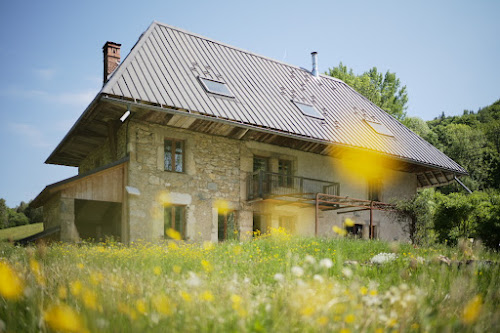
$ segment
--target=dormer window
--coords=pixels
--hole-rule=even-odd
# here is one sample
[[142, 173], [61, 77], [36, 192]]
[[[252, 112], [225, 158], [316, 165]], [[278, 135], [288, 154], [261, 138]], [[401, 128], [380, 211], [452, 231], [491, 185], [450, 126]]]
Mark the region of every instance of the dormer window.
[[313, 106], [308, 104], [301, 103], [296, 101], [293, 101], [293, 102], [299, 109], [304, 115], [315, 118], [323, 120], [325, 119], [323, 115]]
[[206, 91], [213, 94], [234, 98], [235, 97], [229, 89], [229, 88], [226, 84], [226, 83], [214, 80], [201, 77], [199, 77], [199, 79], [203, 86]]
[[383, 135], [388, 136], [394, 137], [394, 135], [384, 124], [368, 120], [365, 119], [364, 121], [376, 132]]

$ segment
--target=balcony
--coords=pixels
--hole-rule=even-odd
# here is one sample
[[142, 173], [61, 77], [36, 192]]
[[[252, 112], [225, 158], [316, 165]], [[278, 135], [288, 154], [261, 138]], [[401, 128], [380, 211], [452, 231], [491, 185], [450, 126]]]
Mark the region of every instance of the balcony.
[[284, 200], [298, 199], [307, 200], [314, 200], [317, 193], [320, 193], [337, 196], [340, 194], [340, 183], [332, 182], [308, 178], [261, 171], [257, 171], [248, 175], [247, 182], [247, 199], [250, 201], [261, 199], [270, 199], [272, 198]]

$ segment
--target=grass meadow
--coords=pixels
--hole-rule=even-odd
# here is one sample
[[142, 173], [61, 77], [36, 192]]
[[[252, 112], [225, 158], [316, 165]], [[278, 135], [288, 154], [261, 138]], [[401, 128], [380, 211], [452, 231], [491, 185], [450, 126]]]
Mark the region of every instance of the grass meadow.
[[43, 231], [43, 223], [37, 223], [25, 225], [9, 228], [4, 229], [0, 229], [0, 241], [5, 240], [18, 240], [35, 234]]
[[[175, 241], [156, 244], [138, 242], [127, 246], [111, 242], [96, 244], [68, 244], [56, 243], [46, 246], [17, 247], [5, 242], [0, 244], [0, 331], [11, 332], [156, 332], [455, 332], [495, 332], [500, 330], [500, 265], [484, 262], [488, 260], [498, 262], [498, 255], [482, 251], [463, 242], [459, 247], [416, 248], [410, 245], [339, 238], [335, 239], [292, 237], [279, 230], [246, 242], [191, 244]], [[438, 260], [439, 254], [456, 261], [449, 265]], [[382, 263], [371, 263], [372, 258], [380, 253], [387, 253], [378, 257]], [[474, 264], [465, 265], [465, 259], [480, 259]]]

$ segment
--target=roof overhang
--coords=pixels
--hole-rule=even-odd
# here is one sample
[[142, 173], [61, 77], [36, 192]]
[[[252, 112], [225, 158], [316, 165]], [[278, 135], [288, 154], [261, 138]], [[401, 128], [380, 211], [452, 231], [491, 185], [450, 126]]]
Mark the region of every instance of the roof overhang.
[[191, 130], [196, 132], [227, 137], [240, 140], [250, 140], [288, 147], [293, 149], [341, 158], [345, 151], [376, 154], [388, 159], [397, 161], [397, 170], [416, 173], [419, 187], [429, 187], [445, 185], [453, 181], [455, 176], [467, 175], [467, 173], [454, 170], [450, 170], [437, 165], [427, 164], [402, 157], [373, 151], [365, 148], [351, 146], [273, 129], [207, 115], [187, 110], [174, 108], [128, 99], [122, 97], [99, 94], [88, 107], [46, 161], [45, 163], [72, 166], [78, 166], [89, 153], [104, 143], [108, 135], [110, 123], [117, 122], [127, 109], [134, 113], [133, 120], [145, 121], [152, 123]]

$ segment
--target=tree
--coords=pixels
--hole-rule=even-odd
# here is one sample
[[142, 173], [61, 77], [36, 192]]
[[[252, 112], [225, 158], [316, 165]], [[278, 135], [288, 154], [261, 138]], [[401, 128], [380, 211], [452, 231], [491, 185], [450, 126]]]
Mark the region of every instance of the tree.
[[8, 226], [8, 208], [4, 199], [2, 198], [0, 198], [0, 229], [7, 228]]
[[429, 241], [432, 241], [430, 231], [432, 224], [435, 203], [434, 202], [434, 197], [435, 193], [433, 189], [425, 189], [418, 192], [416, 196], [409, 200], [402, 200], [397, 203], [397, 209], [406, 219], [401, 222], [406, 222], [404, 226], [405, 231], [409, 234], [412, 244], [428, 244]]
[[339, 66], [329, 69], [325, 74], [338, 78], [346, 83], [375, 104], [396, 118], [400, 120], [404, 119], [406, 115], [407, 104], [408, 100], [406, 86], [401, 86], [400, 79], [396, 77], [396, 74], [388, 71], [384, 75], [378, 72], [376, 66], [360, 75], [355, 75], [352, 69], [349, 69], [340, 62]]

